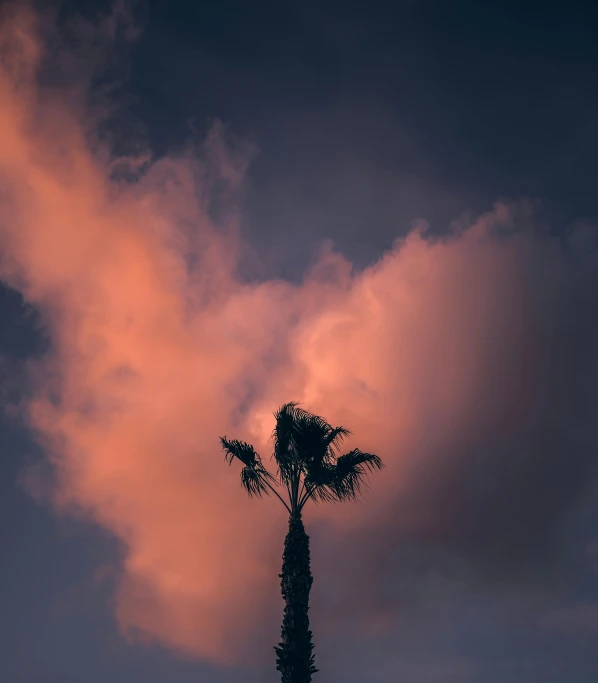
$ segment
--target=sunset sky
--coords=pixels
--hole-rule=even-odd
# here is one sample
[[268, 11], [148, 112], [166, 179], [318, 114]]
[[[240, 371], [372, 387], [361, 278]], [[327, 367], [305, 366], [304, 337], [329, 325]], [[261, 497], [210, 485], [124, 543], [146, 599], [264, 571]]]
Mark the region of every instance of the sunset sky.
[[0, 681], [14, 683], [276, 683], [274, 656], [282, 609], [278, 579], [286, 519], [276, 500], [247, 500], [236, 469], [226, 467], [217, 437], [225, 435], [251, 441], [269, 463], [274, 408], [291, 399], [354, 432], [350, 444], [379, 455], [386, 464], [360, 502], [305, 510], [312, 547], [312, 615], [318, 683], [591, 683], [598, 681], [598, 88], [598, 8], [594, 2], [284, 1], [268, 3], [233, 1], [16, 1], [0, 5]]

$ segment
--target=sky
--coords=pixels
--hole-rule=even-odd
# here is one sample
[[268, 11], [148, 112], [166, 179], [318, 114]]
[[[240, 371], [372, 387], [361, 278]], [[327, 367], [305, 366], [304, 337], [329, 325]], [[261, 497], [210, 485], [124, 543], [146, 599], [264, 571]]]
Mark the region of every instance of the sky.
[[274, 408], [291, 399], [353, 431], [352, 444], [380, 456], [386, 464], [359, 503], [306, 508], [314, 577], [311, 614], [319, 681], [434, 683], [591, 683], [598, 676], [598, 359], [598, 206], [596, 202], [598, 13], [595, 3], [351, 2], [24, 2], [2, 3], [0, 20], [0, 674], [9, 683], [266, 683], [276, 681], [273, 646], [278, 640], [282, 608], [278, 578], [286, 520], [277, 500], [248, 500], [220, 451], [219, 435], [250, 440], [268, 461]]

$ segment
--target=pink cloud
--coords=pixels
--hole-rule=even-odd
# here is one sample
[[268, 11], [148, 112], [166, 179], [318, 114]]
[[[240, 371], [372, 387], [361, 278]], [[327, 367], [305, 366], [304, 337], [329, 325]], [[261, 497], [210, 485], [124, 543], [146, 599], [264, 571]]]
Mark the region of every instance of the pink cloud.
[[[238, 231], [238, 207], [232, 202], [223, 226], [210, 217], [207, 200], [214, 179], [238, 189], [246, 170], [247, 154], [230, 149], [217, 128], [198, 156], [190, 153], [155, 160], [144, 157], [145, 171], [136, 183], [110, 180], [115, 164], [90, 146], [87, 123], [56, 92], [37, 89], [34, 77], [40, 50], [29, 15], [18, 15], [2, 28], [12, 33], [13, 45], [0, 71], [0, 177], [4, 209], [0, 221], [0, 277], [42, 312], [53, 347], [35, 370], [35, 393], [27, 407], [30, 424], [58, 476], [51, 503], [61, 512], [75, 510], [90, 517], [121, 541], [125, 551], [115, 611], [123, 633], [139, 633], [185, 653], [220, 661], [247, 651], [259, 628], [254, 615], [265, 615], [264, 627], [274, 643], [279, 605], [276, 578], [285, 519], [274, 501], [246, 501], [235, 472], [224, 467], [217, 436], [227, 434], [251, 440], [267, 455], [273, 408], [292, 399], [353, 430], [360, 447], [381, 454], [388, 467], [364, 505], [312, 509], [312, 523], [327, 522], [330, 535], [391, 528], [398, 536], [440, 536], [455, 523], [445, 506], [460, 491], [441, 486], [443, 498], [425, 497], [420, 468], [429, 468], [428, 476], [442, 476], [450, 456], [442, 450], [457, 435], [497, 421], [507, 433], [533, 418], [537, 359], [546, 349], [534, 316], [542, 318], [543, 292], [536, 293], [529, 278], [532, 265], [556, 292], [568, 271], [550, 245], [525, 232], [504, 238], [497, 234], [528, 208], [504, 203], [446, 238], [431, 239], [417, 227], [369, 268], [359, 272], [340, 254], [327, 247], [299, 286], [275, 279], [249, 284], [238, 277], [237, 262], [245, 247]], [[424, 498], [394, 514], [396, 501], [414, 491], [414, 481]], [[357, 566], [368, 572], [369, 550], [365, 544]], [[388, 618], [377, 612], [370, 616], [374, 625]]]

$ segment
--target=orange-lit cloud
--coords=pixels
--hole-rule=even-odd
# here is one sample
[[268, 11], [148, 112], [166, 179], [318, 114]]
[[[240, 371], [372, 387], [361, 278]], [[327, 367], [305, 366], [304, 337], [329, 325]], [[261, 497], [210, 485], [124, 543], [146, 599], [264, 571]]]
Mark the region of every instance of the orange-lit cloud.
[[[114, 180], [114, 164], [90, 141], [88, 123], [57, 91], [36, 87], [36, 65], [43, 51], [35, 37], [35, 17], [19, 14], [3, 27], [14, 41], [0, 71], [0, 183], [2, 200], [0, 276], [42, 312], [53, 348], [35, 370], [36, 390], [28, 406], [29, 421], [58, 475], [52, 501], [59, 510], [78, 509], [121, 540], [125, 551], [115, 613], [124, 632], [140, 633], [181, 651], [218, 661], [243, 652], [256, 632], [255, 614], [264, 615], [269, 630], [278, 612], [276, 576], [285, 520], [275, 501], [247, 501], [239, 486], [238, 473], [225, 468], [217, 438], [224, 434], [251, 440], [267, 455], [272, 410], [283, 401], [296, 400], [353, 430], [360, 447], [381, 454], [388, 467], [373, 483], [375, 491], [364, 506], [311, 510], [313, 524], [324, 519], [335, 533], [372, 529], [409, 539], [416, 535], [450, 539], [455, 520], [469, 524], [467, 493], [435, 482], [448, 472], [456, 440], [467, 455], [473, 424], [482, 434], [513, 433], [537, 419], [537, 379], [547, 366], [546, 355], [562, 330], [544, 326], [544, 309], [570, 280], [567, 266], [550, 242], [524, 230], [508, 234], [515, 222], [529, 219], [529, 207], [504, 203], [443, 239], [427, 237], [424, 225], [414, 229], [373, 265], [359, 273], [333, 248], [325, 249], [300, 286], [281, 281], [243, 282], [236, 270], [243, 246], [233, 204], [225, 224], [214, 224], [208, 201], [214, 182], [235, 191], [242, 182], [247, 159], [230, 149], [218, 128], [200, 150], [147, 162], [137, 182]], [[355, 571], [368, 573], [377, 553], [370, 548]], [[413, 490], [423, 497], [412, 504]]]

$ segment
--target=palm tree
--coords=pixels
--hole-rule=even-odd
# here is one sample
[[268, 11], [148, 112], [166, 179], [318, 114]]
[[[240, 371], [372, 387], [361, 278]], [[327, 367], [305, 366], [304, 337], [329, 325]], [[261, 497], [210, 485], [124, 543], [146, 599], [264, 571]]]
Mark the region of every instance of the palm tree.
[[310, 683], [315, 672], [312, 636], [309, 623], [309, 595], [313, 579], [310, 568], [309, 538], [305, 531], [301, 512], [309, 500], [316, 502], [337, 502], [355, 499], [362, 490], [367, 473], [383, 467], [381, 460], [378, 456], [355, 449], [344, 455], [339, 455], [340, 445], [350, 432], [342, 427], [333, 427], [322, 418], [298, 407], [298, 403], [292, 402], [284, 405], [274, 413], [276, 423], [272, 436], [274, 447], [273, 454], [277, 467], [275, 475], [269, 472], [263, 464], [260, 456], [249, 443], [220, 437], [226, 460], [230, 465], [236, 459], [242, 463], [241, 482], [249, 496], [275, 495], [285, 507], [289, 515], [289, 526], [284, 546], [281, 580], [281, 591], [285, 606], [282, 627], [281, 641], [275, 649], [282, 683]]

